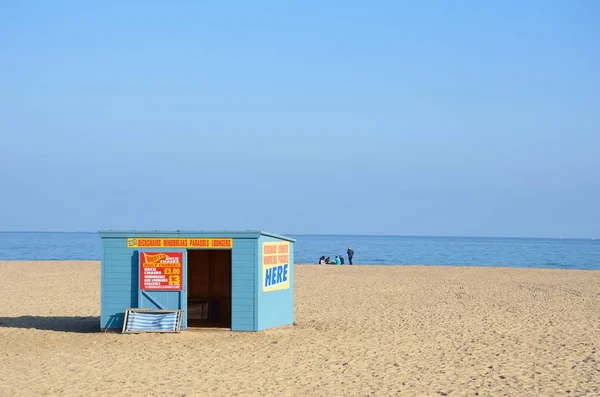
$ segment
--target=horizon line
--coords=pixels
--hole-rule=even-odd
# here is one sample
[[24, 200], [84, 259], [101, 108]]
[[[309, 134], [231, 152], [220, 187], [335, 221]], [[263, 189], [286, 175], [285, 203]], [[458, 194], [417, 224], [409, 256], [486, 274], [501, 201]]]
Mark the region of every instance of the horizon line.
[[[282, 233], [282, 235], [295, 236], [325, 236], [330, 237], [334, 236], [355, 237], [406, 237], [429, 238], [474, 238], [497, 239], [552, 239], [557, 240], [561, 239], [576, 240], [595, 240], [600, 238], [592, 237], [560, 237], [538, 236], [503, 236], [483, 235], [479, 236], [459, 235], [437, 235], [433, 234], [429, 235], [409, 234], [374, 234], [376, 233], [358, 234], [330, 233]], [[23, 231], [0, 230], [0, 233], [41, 233], [86, 234], [98, 234], [98, 231], [51, 231], [21, 230]]]

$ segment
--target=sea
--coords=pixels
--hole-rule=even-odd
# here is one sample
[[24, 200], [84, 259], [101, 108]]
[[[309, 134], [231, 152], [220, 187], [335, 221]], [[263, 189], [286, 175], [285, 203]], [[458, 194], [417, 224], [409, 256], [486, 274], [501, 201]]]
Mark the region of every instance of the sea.
[[[426, 265], [543, 268], [578, 269], [589, 269], [600, 270], [600, 239], [509, 238], [487, 237], [454, 237], [327, 235], [285, 235], [296, 239], [295, 252], [295, 263], [316, 264], [321, 256], [334, 257], [341, 254], [347, 260], [346, 250], [351, 247], [355, 253], [353, 259], [354, 265]], [[100, 260], [101, 240], [97, 233], [35, 232], [0, 232], [0, 260]]]

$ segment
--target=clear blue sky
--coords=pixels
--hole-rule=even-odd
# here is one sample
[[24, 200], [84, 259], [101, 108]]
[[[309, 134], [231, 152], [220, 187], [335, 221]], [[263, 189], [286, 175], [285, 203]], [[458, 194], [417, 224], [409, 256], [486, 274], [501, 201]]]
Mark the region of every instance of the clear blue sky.
[[197, 229], [260, 229], [283, 233], [313, 233], [600, 237], [600, 1], [359, 1], [215, 1], [70, 1], [3, 1], [0, 5], [0, 230]]

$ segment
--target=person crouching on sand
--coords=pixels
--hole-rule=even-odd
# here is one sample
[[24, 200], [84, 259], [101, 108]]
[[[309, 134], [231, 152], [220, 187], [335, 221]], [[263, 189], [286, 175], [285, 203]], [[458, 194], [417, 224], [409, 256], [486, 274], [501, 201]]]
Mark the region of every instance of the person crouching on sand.
[[341, 261], [339, 257], [340, 256], [335, 256], [335, 264], [337, 265], [341, 265]]

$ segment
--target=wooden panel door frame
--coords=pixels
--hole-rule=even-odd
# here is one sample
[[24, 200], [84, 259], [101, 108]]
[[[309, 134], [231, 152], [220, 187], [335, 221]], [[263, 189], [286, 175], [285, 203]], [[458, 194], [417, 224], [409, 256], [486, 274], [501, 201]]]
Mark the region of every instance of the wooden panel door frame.
[[[207, 252], [208, 267], [207, 271], [208, 285], [206, 298], [209, 303], [209, 313], [210, 311], [210, 301], [217, 298], [221, 303], [225, 298], [228, 303], [227, 314], [228, 312], [228, 317], [226, 323], [230, 329], [233, 322], [232, 313], [233, 300], [232, 297], [233, 293], [232, 288], [233, 284], [232, 282], [233, 266], [232, 259], [233, 257], [231, 249], [188, 249], [188, 258], [193, 257], [193, 254], [189, 254], [190, 251], [203, 251]], [[215, 260], [216, 252], [223, 252], [221, 251], [227, 252], [227, 266], [229, 267], [228, 272], [228, 292], [227, 297], [215, 296], [214, 291], [214, 286], [212, 282], [213, 266], [215, 266]], [[189, 274], [194, 271], [189, 268], [191, 262], [193, 267], [194, 261], [190, 262], [188, 259], [186, 266], [188, 267], [187, 273]], [[188, 275], [186, 284], [188, 291], [190, 290], [189, 281], [190, 283], [190, 278]], [[215, 321], [215, 325], [220, 325], [224, 321]], [[219, 313], [222, 310], [219, 304]], [[187, 320], [187, 313], [184, 314]]]
[[182, 253], [182, 287], [181, 291], [167, 291], [165, 292], [179, 293], [179, 309], [183, 311], [181, 322], [181, 329], [187, 329], [187, 265], [188, 262], [187, 257], [187, 250], [183, 249], [170, 249], [158, 248], [154, 249], [138, 249], [138, 280], [137, 284], [138, 292], [138, 308], [141, 308], [144, 297], [156, 304], [159, 309], [166, 309], [159, 304], [161, 303], [155, 301], [152, 297], [152, 291], [143, 291], [141, 288], [141, 281], [142, 261], [141, 259], [142, 253], [154, 252], [177, 253]]

